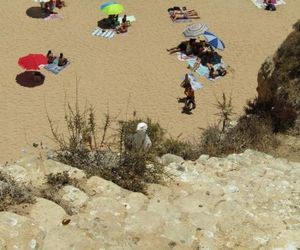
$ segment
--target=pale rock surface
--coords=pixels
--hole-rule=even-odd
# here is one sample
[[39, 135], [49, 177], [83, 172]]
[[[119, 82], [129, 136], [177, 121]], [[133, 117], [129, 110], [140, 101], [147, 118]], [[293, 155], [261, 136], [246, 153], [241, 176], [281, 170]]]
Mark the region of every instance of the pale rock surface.
[[[0, 213], [0, 249], [12, 249], [16, 243], [20, 249], [31, 249], [27, 246], [38, 249], [121, 249], [193, 249], [233, 249], [296, 249], [300, 247], [300, 164], [291, 162], [248, 149], [244, 153], [228, 155], [224, 158], [201, 156], [197, 161], [169, 162], [165, 169], [173, 173], [173, 178], [164, 185], [152, 184], [148, 185], [148, 196], [119, 188], [116, 184], [95, 176], [87, 179], [82, 174], [80, 187], [64, 186], [58, 191], [59, 203], [68, 209], [71, 208], [72, 215], [67, 216], [62, 208], [50, 201], [38, 198], [36, 203], [29, 206], [29, 215], [26, 217], [7, 212]], [[35, 174], [27, 170], [25, 161], [13, 166], [6, 166], [7, 171], [15, 168], [20, 170], [8, 172], [14, 179], [26, 183]], [[36, 170], [52, 163], [55, 171], [59, 171], [59, 163], [28, 160]], [[64, 169], [73, 172], [78, 170], [62, 164]]]
[[51, 201], [41, 198], [37, 198], [35, 204], [33, 204], [30, 210], [29, 216], [34, 220], [38, 222], [41, 229], [46, 232], [50, 231], [51, 229], [55, 227], [62, 226], [62, 221], [67, 215], [63, 208]]

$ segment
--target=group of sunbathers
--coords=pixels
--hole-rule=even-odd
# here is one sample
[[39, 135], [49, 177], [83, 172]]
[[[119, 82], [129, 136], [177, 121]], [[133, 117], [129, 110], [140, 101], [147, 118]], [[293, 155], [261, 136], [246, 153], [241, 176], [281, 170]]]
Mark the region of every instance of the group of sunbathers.
[[168, 11], [170, 14], [170, 18], [174, 21], [182, 19], [200, 19], [199, 15], [198, 14], [195, 10], [187, 10], [187, 8], [185, 7], [179, 8], [181, 7], [172, 7], [174, 8], [169, 8]]
[[107, 19], [107, 26], [112, 29], [115, 29], [117, 33], [126, 33], [128, 31], [128, 27], [131, 25], [130, 21], [127, 20], [127, 15], [124, 15], [121, 21], [121, 24], [119, 21], [119, 15], [109, 15]]
[[40, 2], [41, 6], [42, 9], [47, 12], [51, 14], [57, 14], [54, 10], [56, 9], [54, 8], [59, 8], [59, 9], [66, 6], [65, 3], [65, 1], [61, 0], [51, 0], [47, 2]]
[[[68, 62], [68, 61], [65, 57], [64, 59], [63, 53], [60, 53], [60, 56], [58, 58], [58, 63], [57, 63], [59, 67], [65, 66]], [[50, 50], [49, 50], [46, 56], [48, 61], [48, 65], [49, 64], [55, 63], [54, 62], [57, 57], [53, 55], [52, 51]]]
[[222, 56], [217, 53], [209, 43], [204, 40], [197, 41], [197, 40], [193, 38], [188, 41], [181, 42], [179, 45], [173, 48], [167, 50], [170, 54], [177, 53], [175, 52], [180, 52], [188, 56], [195, 57], [196, 57], [196, 61], [191, 70], [195, 72], [201, 64], [204, 66], [208, 67], [209, 71], [209, 77], [213, 79], [219, 76], [223, 76], [227, 73], [225, 68], [221, 67], [217, 70], [214, 69], [213, 65], [220, 63], [221, 63], [221, 60]]

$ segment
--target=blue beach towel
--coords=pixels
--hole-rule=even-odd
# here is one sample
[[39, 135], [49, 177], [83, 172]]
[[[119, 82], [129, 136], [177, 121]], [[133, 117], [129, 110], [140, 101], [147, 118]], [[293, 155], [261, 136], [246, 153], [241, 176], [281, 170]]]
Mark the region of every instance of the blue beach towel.
[[67, 64], [63, 66], [58, 66], [58, 58], [56, 58], [53, 62], [52, 64], [48, 64], [44, 66], [44, 70], [45, 69], [55, 74], [58, 74], [59, 73], [64, 69], [71, 63], [69, 62], [67, 62]]
[[109, 39], [113, 38], [116, 33], [116, 31], [114, 30], [108, 29], [110, 30], [106, 30], [99, 28], [97, 28], [91, 33], [93, 37], [94, 36], [103, 37]]

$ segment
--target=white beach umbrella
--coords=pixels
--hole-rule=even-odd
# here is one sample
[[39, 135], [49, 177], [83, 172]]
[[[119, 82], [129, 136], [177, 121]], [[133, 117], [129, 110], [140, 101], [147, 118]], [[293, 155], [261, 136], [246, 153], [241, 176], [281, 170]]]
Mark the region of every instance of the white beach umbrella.
[[208, 26], [206, 24], [196, 23], [194, 24], [190, 24], [192, 25], [187, 26], [186, 30], [183, 32], [184, 36], [188, 38], [196, 38], [202, 34], [206, 31], [208, 30]]
[[34, 0], [34, 2], [43, 3], [50, 1], [48, 0]]

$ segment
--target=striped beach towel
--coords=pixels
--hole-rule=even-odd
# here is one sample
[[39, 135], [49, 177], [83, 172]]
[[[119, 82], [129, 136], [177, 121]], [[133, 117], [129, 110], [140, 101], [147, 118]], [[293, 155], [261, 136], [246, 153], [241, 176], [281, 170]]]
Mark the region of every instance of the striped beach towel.
[[[257, 7], [261, 9], [263, 8], [264, 9], [266, 5], [263, 3], [263, 0], [251, 0], [253, 4]], [[277, 0], [275, 5], [277, 6], [280, 5], [285, 4], [287, 3], [283, 0]]]
[[93, 36], [103, 37], [109, 39], [113, 38], [116, 33], [116, 31], [114, 30], [110, 30], [112, 29], [105, 30], [100, 28], [96, 28], [92, 33], [92, 37]]

